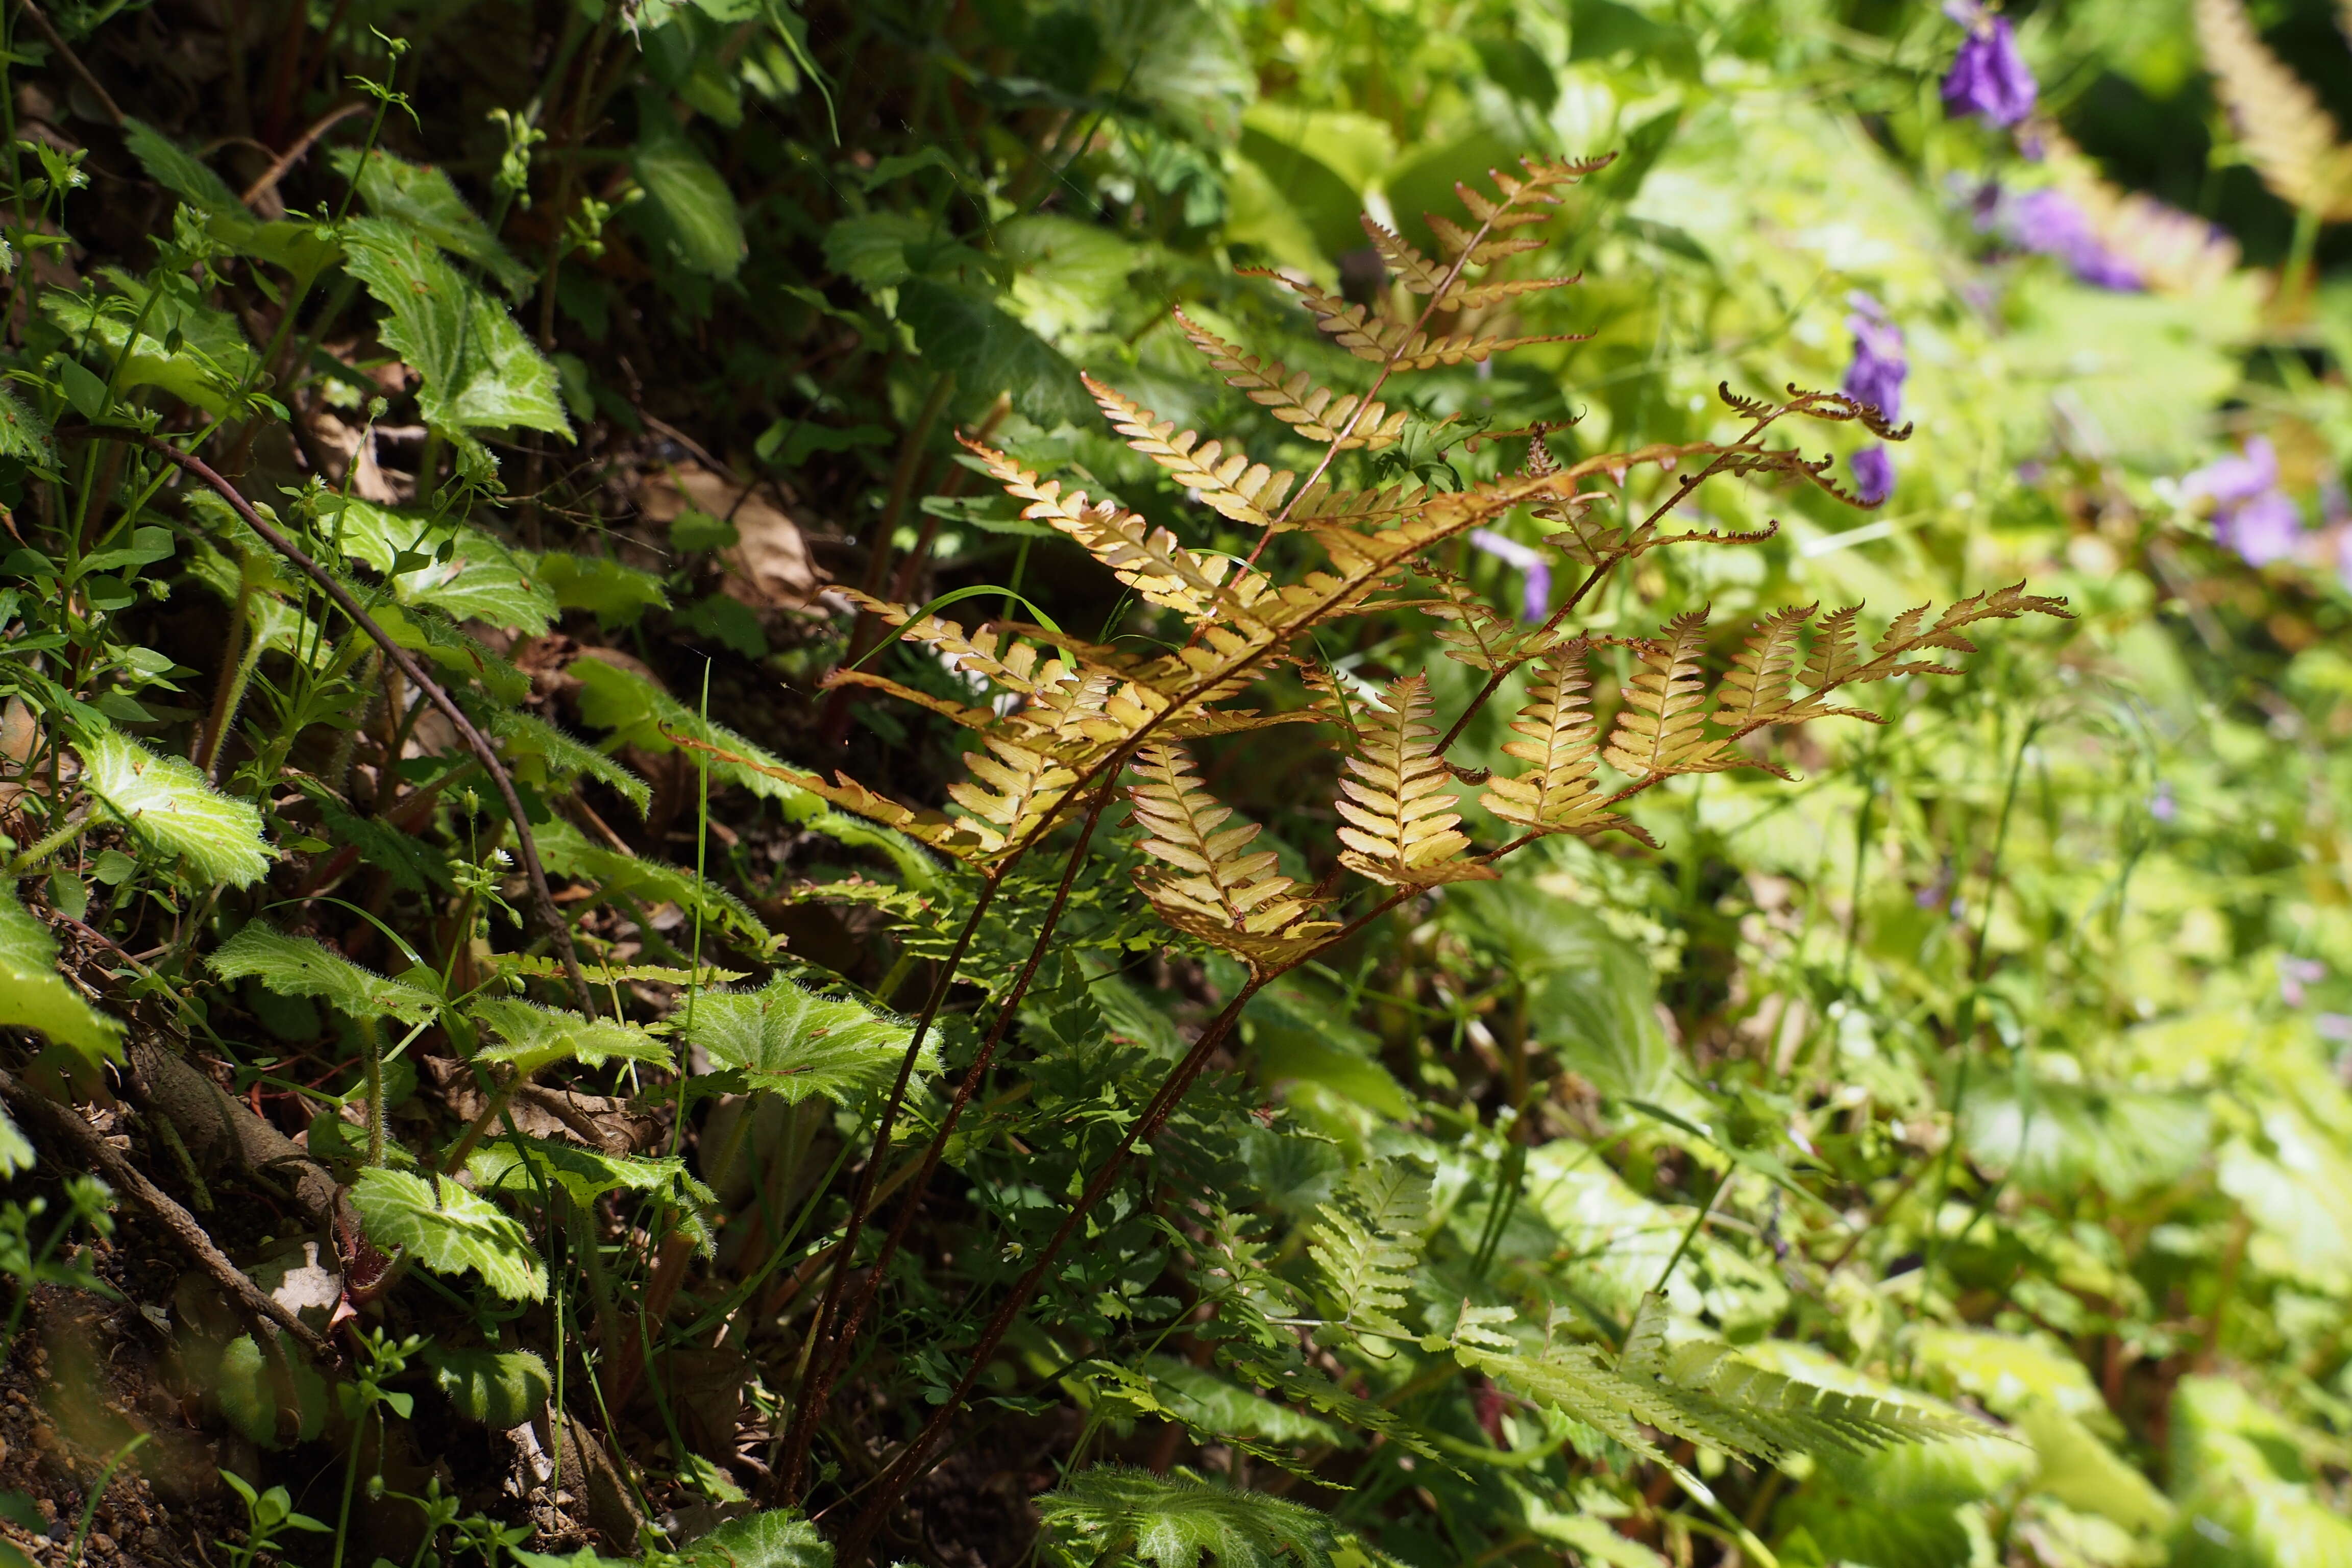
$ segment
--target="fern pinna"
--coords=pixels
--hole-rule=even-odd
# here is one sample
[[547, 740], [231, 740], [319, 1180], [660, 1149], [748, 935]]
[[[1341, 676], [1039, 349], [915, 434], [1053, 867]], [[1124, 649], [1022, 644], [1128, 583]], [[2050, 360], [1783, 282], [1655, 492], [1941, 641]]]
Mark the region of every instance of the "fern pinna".
[[[932, 1462], [982, 1367], [1138, 1144], [1158, 1134], [1257, 993], [1394, 909], [1492, 873], [1494, 861], [1548, 834], [1644, 836], [1626, 810], [1667, 779], [1771, 763], [1761, 732], [1823, 717], [1875, 717], [1845, 702], [1848, 689], [1900, 676], [1952, 672], [1928, 655], [1971, 649], [1967, 631], [1987, 620], [2066, 612], [2015, 586], [1897, 616], [1865, 651], [1859, 609], [1792, 608], [1764, 618], [1724, 668], [1703, 606], [1672, 616], [1655, 637], [1604, 636], [1576, 618], [1612, 572], [1672, 544], [1738, 546], [1770, 536], [1669, 527], [1698, 488], [1719, 478], [1810, 486], [1854, 505], [1820, 458], [1771, 439], [1790, 420], [1856, 423], [1889, 441], [1909, 435], [1844, 394], [1795, 389], [1768, 399], [1720, 392], [1738, 427], [1723, 439], [1560, 459], [1536, 427], [1519, 472], [1443, 489], [1370, 466], [1416, 430], [1444, 431], [1390, 390], [1399, 376], [1563, 337], [1518, 330], [1520, 301], [1574, 279], [1502, 279], [1488, 269], [1545, 244], [1535, 226], [1606, 158], [1493, 173], [1494, 195], [1458, 185], [1468, 222], [1429, 216], [1434, 257], [1368, 218], [1365, 230], [1395, 279], [1384, 300], [1352, 303], [1286, 272], [1253, 274], [1290, 293], [1331, 342], [1375, 369], [1363, 390], [1343, 392], [1236, 345], [1179, 313], [1181, 334], [1224, 383], [1318, 450], [1307, 465], [1258, 461], [1240, 438], [1183, 428], [1104, 380], [1086, 383], [1115, 430], [1213, 516], [1257, 536], [1244, 555], [1202, 550], [1114, 498], [1091, 496], [978, 440], [966, 445], [1022, 512], [1074, 542], [1157, 615], [1157, 645], [1101, 645], [1008, 618], [971, 626], [869, 599], [863, 606], [988, 695], [965, 703], [860, 668], [830, 678], [921, 705], [974, 737], [945, 813], [906, 805], [845, 775], [829, 778], [728, 754], [961, 863], [972, 881], [972, 909], [914, 1027], [876, 1142], [886, 1149], [950, 984], [972, 981], [990, 994], [979, 1047], [934, 1127], [914, 1185], [871, 1268], [833, 1270], [781, 1473], [788, 1489], [803, 1485], [817, 1424], [920, 1192], [1051, 948], [1115, 792], [1123, 795], [1137, 893], [1182, 946], [1237, 960], [1246, 976], [1175, 1062], [1038, 1256], [998, 1301], [938, 1412], [872, 1482], [844, 1551], [854, 1559], [894, 1500]], [[1465, 1363], [1654, 1458], [1646, 1430], [1769, 1458], [1787, 1449], [1890, 1440], [1940, 1430], [1927, 1417], [1869, 1414], [1708, 1352], [1663, 1352], [1650, 1308], [1622, 1352], [1507, 1352], [1490, 1315], [1468, 1314], [1448, 1344]], [[1304, 880], [1202, 781], [1186, 742], [1290, 722], [1319, 726], [1343, 754], [1334, 843], [1318, 853], [1323, 879]], [[1516, 628], [1451, 575], [1437, 552], [1516, 512], [1533, 517], [1582, 576], [1541, 626]], [[1313, 668], [1315, 639], [1363, 616], [1426, 615], [1449, 656], [1486, 676], [1466, 710], [1441, 718], [1424, 670], [1343, 691]], [[1349, 1337], [1402, 1338], [1400, 1275], [1411, 1258], [1362, 1194], [1328, 1211], [1312, 1247]], [[1014, 868], [1051, 839], [1066, 858], [1025, 962], [1005, 975], [957, 967]], [[1465, 776], [1446, 755], [1475, 713], [1524, 669], [1528, 694], [1503, 749], [1517, 771]], [[1466, 791], [1517, 837], [1481, 846], [1463, 815]], [[875, 1209], [872, 1160], [838, 1254], [850, 1256]], [[1327, 694], [1305, 708], [1279, 704], [1302, 676]], [[1298, 1386], [1260, 1354], [1252, 1377], [1266, 1388]], [[1605, 658], [1623, 673], [1596, 687], [1593, 667]]]

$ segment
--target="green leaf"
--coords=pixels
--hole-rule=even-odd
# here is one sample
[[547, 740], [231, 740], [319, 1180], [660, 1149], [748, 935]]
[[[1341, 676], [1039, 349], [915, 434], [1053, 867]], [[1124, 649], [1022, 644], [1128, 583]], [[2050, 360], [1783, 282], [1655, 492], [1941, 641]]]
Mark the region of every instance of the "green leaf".
[[[123, 1025], [92, 1008], [60, 975], [58, 948], [42, 921], [17, 900], [11, 887], [0, 883], [0, 1024], [38, 1031], [54, 1041], [78, 1049], [92, 1060], [120, 1060]], [[0, 1173], [9, 1173], [24, 1141], [12, 1125], [0, 1140]]]
[[625, 1191], [652, 1195], [675, 1213], [681, 1226], [707, 1247], [710, 1238], [702, 1212], [716, 1201], [710, 1189], [689, 1174], [681, 1157], [612, 1154], [573, 1144], [509, 1133], [485, 1143], [468, 1157], [467, 1172], [478, 1192], [537, 1201], [541, 1182], [560, 1184], [572, 1202], [584, 1207], [609, 1193]]
[[535, 576], [562, 608], [583, 610], [595, 616], [601, 626], [608, 630], [635, 623], [647, 610], [666, 607], [668, 596], [659, 575], [601, 557], [551, 551], [534, 559]]
[[[106, 296], [50, 291], [42, 296], [42, 313], [75, 338], [102, 351], [109, 362], [127, 356], [118, 377], [118, 391], [151, 385], [205, 412], [220, 416], [259, 374], [261, 360], [233, 317], [202, 301], [191, 279], [169, 275], [152, 295], [148, 280], [111, 267], [102, 274], [116, 292]], [[134, 339], [131, 329], [143, 314], [144, 321]]]
[[544, 1300], [549, 1277], [524, 1226], [449, 1177], [436, 1175], [432, 1185], [415, 1174], [376, 1167], [362, 1173], [351, 1194], [370, 1239], [381, 1249], [404, 1248], [436, 1272], [452, 1275], [475, 1270], [488, 1287], [509, 1300]]
[[84, 763], [84, 786], [129, 826], [142, 844], [160, 858], [178, 857], [184, 870], [199, 882], [224, 882], [240, 889], [262, 879], [272, 858], [262, 835], [260, 814], [250, 804], [218, 794], [195, 766], [184, 758], [159, 755], [119, 731], [110, 731], [85, 739], [79, 747]]
[[[232, 1341], [221, 1354], [216, 1389], [223, 1414], [236, 1429], [258, 1447], [274, 1449], [279, 1447], [277, 1427], [277, 1378], [261, 1349], [250, 1333]], [[295, 1440], [308, 1442], [317, 1438], [323, 1430], [328, 1411], [328, 1388], [321, 1375], [289, 1355], [299, 1412]]]
[[244, 210], [236, 195], [219, 175], [159, 132], [137, 119], [125, 116], [121, 127], [125, 145], [150, 178], [204, 212], [241, 214]]
[[646, 782], [608, 755], [583, 743], [532, 714], [502, 709], [492, 711], [488, 728], [503, 743], [509, 759], [521, 758], [526, 765], [513, 770], [518, 777], [541, 787], [565, 788], [580, 775], [596, 778], [629, 801], [642, 817], [650, 804], [650, 790]]
[[210, 967], [225, 980], [254, 976], [268, 989], [281, 995], [320, 998], [348, 1016], [362, 1021], [389, 1016], [405, 1024], [422, 1024], [436, 1016], [440, 1004], [435, 994], [402, 980], [388, 978], [359, 965], [311, 940], [285, 934], [259, 921], [250, 921], [211, 956]]
[[686, 1568], [831, 1568], [835, 1552], [812, 1524], [793, 1510], [773, 1510], [730, 1521], [684, 1549], [680, 1559]]
[[900, 288], [897, 317], [912, 330], [922, 357], [937, 370], [956, 374], [960, 397], [984, 401], [1001, 392], [1009, 394], [1015, 410], [1042, 426], [1086, 423], [1098, 415], [1071, 363], [1060, 353], [996, 305], [987, 294], [969, 287], [915, 277]]
[[661, 99], [648, 92], [639, 101], [639, 139], [632, 155], [632, 169], [649, 199], [646, 215], [680, 263], [692, 272], [720, 280], [734, 279], [748, 250], [740, 211], [724, 178], [699, 152]]
[[2210, 1108], [2196, 1096], [2061, 1081], [2029, 1079], [2021, 1083], [1997, 1082], [1969, 1093], [1962, 1118], [1963, 1141], [1971, 1159], [2026, 1192], [2054, 1194], [2076, 1192], [2092, 1183], [2114, 1197], [2127, 1198], [2181, 1180], [2202, 1162], [2208, 1148], [2211, 1119]]
[[1738, 1358], [1728, 1344], [1702, 1339], [1669, 1344], [1664, 1299], [1654, 1292], [1645, 1297], [1619, 1353], [1546, 1337], [1538, 1354], [1528, 1355], [1504, 1328], [1514, 1317], [1510, 1309], [1465, 1307], [1450, 1342], [1458, 1362], [1601, 1432], [1643, 1457], [1663, 1461], [1665, 1457], [1646, 1428], [1734, 1453], [1777, 1460], [1792, 1452], [1824, 1457], [1862, 1455], [1895, 1445], [1983, 1435], [1986, 1427], [1937, 1408], [1876, 1392], [1846, 1392], [1786, 1376]]
[[512, 257], [464, 200], [442, 169], [408, 163], [379, 148], [371, 153], [364, 166], [359, 165], [359, 149], [339, 148], [331, 155], [335, 172], [348, 181], [357, 171], [356, 190], [373, 216], [403, 226], [452, 254], [482, 266], [510, 297], [520, 298], [533, 283], [534, 274]]
[[912, 214], [889, 209], [840, 219], [827, 227], [823, 244], [827, 267], [853, 279], [870, 293], [903, 283], [912, 273], [907, 258], [908, 246], [925, 244], [934, 233], [932, 226]]
[[[781, 767], [782, 761], [730, 730], [709, 721], [643, 677], [609, 661], [589, 657], [575, 660], [566, 671], [583, 683], [579, 700], [581, 718], [592, 726], [614, 732], [617, 740], [655, 755], [678, 749], [668, 733], [684, 735], [757, 762]], [[796, 819], [805, 820], [824, 810], [824, 802], [789, 782], [754, 768], [711, 757], [709, 767], [713, 782], [736, 784], [759, 796], [777, 801]]]
[[478, 999], [467, 1009], [468, 1016], [499, 1038], [497, 1044], [486, 1044], [474, 1055], [477, 1061], [509, 1064], [524, 1077], [562, 1061], [575, 1061], [597, 1068], [614, 1060], [642, 1061], [668, 1067], [673, 1057], [669, 1046], [637, 1026], [612, 1019], [589, 1019], [578, 1014], [542, 1006], [517, 998]]
[[484, 1348], [445, 1350], [436, 1345], [426, 1348], [424, 1357], [434, 1369], [434, 1382], [461, 1416], [500, 1431], [509, 1431], [536, 1417], [547, 1405], [552, 1382], [544, 1360], [528, 1351], [499, 1352]]
[[1412, 1271], [1419, 1260], [1428, 1222], [1430, 1180], [1402, 1160], [1364, 1163], [1355, 1171], [1343, 1195], [1321, 1206], [1308, 1243], [1308, 1252], [1322, 1270], [1337, 1323], [1349, 1332], [1404, 1340], [1417, 1337], [1392, 1315], [1409, 1298]]
[[838, 1102], [889, 1081], [912, 1037], [911, 1025], [852, 1000], [820, 997], [779, 975], [760, 992], [713, 992], [696, 998], [690, 1019], [678, 1015], [686, 1039], [708, 1052], [715, 1068], [741, 1072], [751, 1089], [775, 1093], [790, 1104], [817, 1094]]
[[458, 621], [478, 620], [530, 637], [543, 636], [560, 612], [555, 594], [535, 579], [527, 561], [486, 532], [453, 522], [394, 511], [355, 498], [324, 496], [319, 505], [320, 532], [340, 542], [343, 553], [385, 575], [399, 603], [434, 607]]
[[605, 898], [631, 898], [642, 903], [673, 902], [690, 911], [699, 908], [708, 922], [732, 928], [741, 937], [763, 947], [772, 940], [766, 927], [742, 900], [718, 885], [696, 879], [690, 872], [648, 858], [630, 855], [595, 844], [566, 818], [557, 817], [534, 828], [540, 850], [549, 873], [590, 883]]
[[0, 386], [0, 458], [13, 459], [39, 466], [53, 466], [58, 455], [50, 426], [39, 414], [26, 405], [11, 391]]
[[1088, 1468], [1036, 1500], [1045, 1528], [1066, 1561], [1082, 1564], [1114, 1556], [1122, 1542], [1137, 1557], [1167, 1568], [1196, 1568], [1204, 1555], [1213, 1555], [1218, 1568], [1274, 1568], [1286, 1559], [1295, 1568], [1331, 1568], [1334, 1534], [1326, 1516], [1287, 1500], [1213, 1486], [1181, 1474], [1163, 1477], [1115, 1466]]
[[363, 218], [347, 224], [348, 267], [388, 312], [379, 331], [383, 342], [422, 377], [418, 407], [429, 424], [448, 432], [519, 427], [571, 436], [555, 368], [529, 340], [507, 310], [450, 265], [431, 243], [382, 218]]
[[1446, 919], [1474, 941], [1505, 959], [1527, 990], [1528, 1025], [1535, 1037], [1556, 1051], [1563, 1066], [1572, 1068], [1607, 1095], [1656, 1100], [1672, 1086], [1674, 1058], [1654, 1011], [1655, 979], [1644, 955], [1606, 928], [1592, 911], [1556, 897], [1533, 894], [1522, 886], [1499, 884], [1449, 888]]

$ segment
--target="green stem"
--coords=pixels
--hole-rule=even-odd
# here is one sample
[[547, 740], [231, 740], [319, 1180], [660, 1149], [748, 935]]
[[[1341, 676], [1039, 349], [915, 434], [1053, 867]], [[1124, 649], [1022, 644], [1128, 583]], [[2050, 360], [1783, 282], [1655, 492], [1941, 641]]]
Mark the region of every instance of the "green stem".
[[366, 1164], [371, 1169], [380, 1167], [383, 1163], [385, 1137], [385, 1115], [383, 1102], [383, 1058], [381, 1032], [376, 1018], [363, 1018], [360, 1022], [365, 1050], [365, 1091], [368, 1102], [367, 1120], [368, 1141]]
[[142, 1432], [133, 1436], [110, 1457], [98, 1479], [88, 1492], [77, 1531], [70, 1544], [68, 1555], [70, 1562], [79, 1563], [83, 1560], [85, 1545], [91, 1530], [97, 1507], [120, 1467], [131, 1455], [150, 1440], [152, 1434]]
[[89, 813], [73, 819], [24, 850], [9, 865], [7, 875], [12, 878], [20, 878], [30, 874], [52, 854], [76, 838], [91, 825], [93, 818]]

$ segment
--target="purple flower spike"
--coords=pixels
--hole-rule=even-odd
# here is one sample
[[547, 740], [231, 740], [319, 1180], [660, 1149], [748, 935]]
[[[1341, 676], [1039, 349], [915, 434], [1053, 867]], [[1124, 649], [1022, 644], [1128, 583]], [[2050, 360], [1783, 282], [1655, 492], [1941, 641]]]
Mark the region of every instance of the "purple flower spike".
[[1858, 290], [1847, 296], [1853, 311], [1844, 321], [1855, 338], [1853, 355], [1843, 383], [1843, 391], [1860, 402], [1872, 405], [1890, 422], [1899, 415], [1903, 386], [1908, 373], [1904, 335], [1876, 300]]
[[1468, 535], [1471, 544], [1520, 572], [1523, 577], [1522, 619], [1532, 624], [1540, 624], [1550, 615], [1551, 575], [1549, 562], [1541, 551], [1489, 530], [1477, 528]]
[[1979, 116], [1994, 126], [2010, 127], [2024, 120], [2033, 108], [2037, 94], [2037, 82], [2017, 49], [2012, 26], [2006, 17], [1986, 16], [1979, 6], [1959, 17], [1969, 29], [1958, 52], [1941, 89], [1948, 113], [1955, 117]]
[[1856, 482], [1856, 493], [1864, 505], [1875, 507], [1883, 503], [1892, 493], [1895, 480], [1895, 472], [1891, 455], [1884, 445], [1874, 445], [1854, 454], [1850, 462]]
[[2248, 440], [2242, 455], [2222, 458], [2183, 477], [2180, 491], [2186, 500], [2210, 499], [2215, 504], [2213, 518], [2216, 540], [2237, 553], [2250, 564], [2259, 566], [2294, 554], [2305, 531], [2301, 510], [2281, 488], [2275, 451], [2268, 438], [2258, 436]]
[[2273, 489], [2216, 518], [2216, 539], [2236, 552], [2251, 565], [2260, 566], [2294, 554], [2305, 529], [2301, 510], [2284, 491]]
[[2120, 291], [2136, 291], [2144, 286], [2137, 269], [2105, 247], [2083, 210], [2059, 190], [2045, 188], [2023, 194], [2007, 204], [2000, 225], [2015, 243], [2027, 251], [2053, 256], [2065, 262], [2077, 278], [2095, 286]]

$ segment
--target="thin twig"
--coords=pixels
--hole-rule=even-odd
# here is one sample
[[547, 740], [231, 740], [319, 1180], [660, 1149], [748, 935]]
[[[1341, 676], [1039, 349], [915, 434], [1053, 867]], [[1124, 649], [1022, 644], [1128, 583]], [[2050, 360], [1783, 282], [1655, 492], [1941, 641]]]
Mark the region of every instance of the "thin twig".
[[909, 1184], [909, 1189], [841, 1325], [827, 1344], [821, 1345], [801, 1394], [812, 1426], [820, 1419], [834, 1382], [845, 1368], [890, 1261], [902, 1242], [954, 1130], [1002, 1044], [1048, 948], [1071, 894], [1077, 871], [1113, 790], [1108, 779], [1097, 790], [1053, 900], [1023, 968], [1001, 1002], [992, 1028], [963, 1077]]
[[286, 174], [326, 132], [345, 119], [367, 110], [371, 107], [365, 100], [358, 100], [341, 105], [316, 121], [299, 137], [239, 197], [241, 204], [249, 208], [273, 189]]
[[57, 431], [57, 435], [111, 440], [140, 446], [200, 479], [233, 507], [250, 529], [315, 583], [445, 716], [495, 783], [517, 832], [519, 848], [530, 889], [534, 914], [555, 946], [585, 1016], [597, 1016], [593, 997], [581, 967], [565, 921], [553, 900], [533, 836], [511, 779], [494, 749], [443, 687], [370, 616], [347, 589], [268, 521], [226, 479], [202, 460], [157, 437], [133, 430], [76, 426]]
[[114, 124], [120, 127], [127, 117], [110, 95], [66, 41], [34, 0], [18, 0], [21, 8], [68, 68], [93, 94]]
[[5, 1070], [0, 1070], [0, 1094], [17, 1113], [70, 1145], [73, 1154], [89, 1164], [151, 1212], [184, 1252], [250, 1316], [268, 1321], [286, 1331], [314, 1356], [332, 1363], [337, 1358], [331, 1345], [290, 1310], [262, 1291], [219, 1250], [198, 1222], [174, 1200], [162, 1191], [74, 1110], [45, 1097]]

